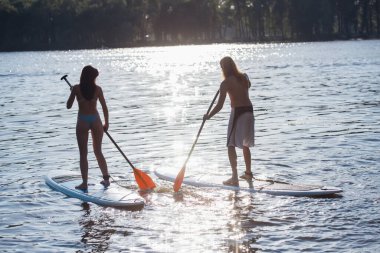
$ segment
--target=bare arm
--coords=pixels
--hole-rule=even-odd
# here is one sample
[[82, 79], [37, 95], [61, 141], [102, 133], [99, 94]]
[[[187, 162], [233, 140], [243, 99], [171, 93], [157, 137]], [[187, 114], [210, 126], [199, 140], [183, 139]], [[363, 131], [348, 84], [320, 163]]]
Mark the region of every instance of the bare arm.
[[220, 86], [220, 93], [218, 101], [216, 105], [209, 114], [210, 115], [207, 115], [206, 119], [210, 119], [211, 118], [220, 111], [223, 107], [227, 93], [227, 89], [226, 82], [222, 82], [222, 84]]
[[252, 87], [251, 86], [251, 83], [249, 78], [247, 74], [245, 73], [243, 74], [248, 82], [248, 88]]
[[71, 93], [67, 101], [66, 107], [68, 108], [66, 109], [71, 109], [72, 106], [76, 95], [77, 85], [76, 85], [71, 89]]
[[108, 129], [109, 124], [109, 120], [108, 107], [107, 107], [105, 99], [101, 88], [99, 86], [99, 101], [102, 107], [103, 112], [104, 116], [105, 123], [104, 126], [104, 130], [107, 131]]

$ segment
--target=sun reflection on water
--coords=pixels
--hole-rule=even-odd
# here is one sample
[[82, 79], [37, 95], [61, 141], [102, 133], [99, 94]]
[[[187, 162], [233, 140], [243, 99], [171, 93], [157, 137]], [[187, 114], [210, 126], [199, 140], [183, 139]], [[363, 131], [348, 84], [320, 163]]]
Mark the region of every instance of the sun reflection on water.
[[[3, 110], [4, 146], [4, 164], [5, 192], [21, 201], [6, 204], [4, 213], [11, 224], [22, 222], [22, 226], [3, 229], [3, 238], [11, 249], [28, 249], [20, 241], [34, 241], [48, 251], [64, 251], [71, 247], [89, 251], [106, 248], [111, 252], [131, 251], [150, 252], [219, 252], [290, 251], [315, 245], [327, 251], [339, 246], [341, 252], [368, 245], [375, 251], [376, 228], [367, 225], [376, 223], [378, 201], [375, 174], [367, 172], [376, 170], [376, 140], [367, 141], [368, 149], [357, 148], [375, 132], [376, 121], [373, 97], [376, 85], [378, 54], [367, 51], [365, 61], [358, 57], [367, 46], [356, 42], [346, 42], [356, 46], [350, 49], [352, 57], [339, 57], [340, 47], [347, 44], [333, 43], [250, 45], [219, 45], [54, 52], [48, 57], [37, 57], [36, 53], [14, 53], [2, 67], [7, 74], [11, 67], [14, 74], [1, 77], [9, 84], [4, 86]], [[221, 81], [219, 58], [230, 54], [253, 79], [251, 93], [257, 119], [257, 146], [252, 149], [253, 169], [255, 175], [291, 182], [321, 182], [345, 188], [345, 201], [337, 199], [317, 199], [284, 197], [184, 186], [180, 196], [173, 196], [172, 184], [156, 178], [152, 171], [157, 168], [167, 168], [176, 173], [181, 169], [201, 124], [202, 118]], [[57, 172], [79, 173], [75, 128], [76, 112], [63, 109], [69, 89], [57, 79], [68, 72], [73, 83], [78, 79], [82, 65], [90, 63], [100, 69], [99, 82], [105, 93], [110, 111], [110, 131], [133, 164], [151, 175], [158, 185], [157, 191], [147, 196], [147, 205], [142, 211], [131, 214], [107, 209], [90, 204], [91, 212], [82, 209], [79, 201], [67, 198], [45, 187], [41, 181], [41, 176], [53, 170]], [[227, 100], [225, 107], [213, 120], [207, 122], [186, 168], [186, 175], [227, 179], [231, 174], [225, 143], [229, 108]], [[105, 137], [104, 151], [112, 175], [124, 179], [127, 184], [136, 187], [131, 168], [111, 143]], [[90, 175], [100, 175], [94, 155], [89, 151]], [[365, 199], [356, 196], [355, 185], [364, 185], [369, 190]], [[238, 150], [239, 175], [245, 169], [242, 153]], [[25, 118], [34, 120], [25, 132]], [[329, 60], [333, 49], [335, 60], [333, 66]], [[43, 68], [36, 69], [37, 62], [46, 62]], [[358, 215], [363, 218], [361, 223], [352, 222]], [[18, 97], [22, 88], [27, 96]], [[41, 90], [50, 96], [40, 96]], [[321, 104], [326, 105], [321, 116]], [[307, 121], [309, 116], [319, 120]], [[52, 85], [51, 80], [56, 80], [57, 84]], [[25, 156], [29, 162], [24, 164]]]

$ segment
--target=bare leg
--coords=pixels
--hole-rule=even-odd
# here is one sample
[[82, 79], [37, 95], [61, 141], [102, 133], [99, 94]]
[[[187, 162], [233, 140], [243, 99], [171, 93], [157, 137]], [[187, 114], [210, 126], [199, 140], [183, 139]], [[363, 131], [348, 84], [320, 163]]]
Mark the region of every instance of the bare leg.
[[238, 185], [237, 167], [237, 156], [235, 147], [231, 146], [228, 146], [228, 154], [231, 167], [232, 171], [232, 178], [228, 180], [223, 182], [223, 184], [228, 185]]
[[229, 159], [232, 171], [232, 176], [233, 178], [237, 178], [237, 156], [235, 147], [229, 145], [228, 150]]
[[88, 150], [87, 146], [88, 144], [88, 132], [89, 128], [87, 123], [79, 121], [77, 122], [76, 131], [77, 141], [79, 149], [80, 157], [80, 167], [82, 179], [83, 183], [75, 187], [78, 189], [85, 190], [87, 189], [88, 173], [88, 162], [87, 158]]
[[93, 142], [93, 145], [94, 153], [98, 162], [99, 167], [102, 173], [104, 179], [101, 183], [106, 186], [109, 186], [109, 175], [106, 161], [102, 152], [102, 140], [104, 132], [102, 124], [100, 120], [97, 120], [93, 125], [91, 130]]
[[251, 153], [249, 147], [245, 147], [244, 145], [243, 149], [243, 153], [246, 167], [246, 174], [252, 174], [251, 167]]
[[243, 150], [243, 152], [246, 168], [245, 172], [240, 178], [248, 180], [252, 180], [253, 176], [251, 169], [251, 153], [249, 147], [245, 147], [244, 145]]

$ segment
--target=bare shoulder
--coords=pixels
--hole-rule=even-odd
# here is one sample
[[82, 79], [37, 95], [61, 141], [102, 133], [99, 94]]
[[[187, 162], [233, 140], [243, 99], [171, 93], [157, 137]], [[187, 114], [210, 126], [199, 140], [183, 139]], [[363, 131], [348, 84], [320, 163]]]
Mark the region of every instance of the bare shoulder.
[[102, 97], [103, 96], [103, 92], [101, 87], [97, 85], [96, 86], [96, 96], [98, 97]]
[[80, 89], [80, 88], [79, 84], [77, 84], [72, 87], [74, 88], [72, 88], [75, 94], [78, 94], [78, 92]]
[[227, 86], [234, 82], [235, 78], [236, 77], [231, 76], [229, 77], [228, 77], [222, 81], [222, 85]]
[[224, 80], [223, 80], [221, 84], [221, 88], [223, 88], [227, 90], [231, 87], [236, 80], [236, 78], [232, 76], [228, 77]]
[[96, 92], [97, 94], [101, 94], [102, 92], [102, 88], [100, 86], [96, 85]]
[[227, 90], [228, 89], [229, 81], [228, 83], [227, 79], [226, 79], [222, 81], [220, 85], [220, 90]]

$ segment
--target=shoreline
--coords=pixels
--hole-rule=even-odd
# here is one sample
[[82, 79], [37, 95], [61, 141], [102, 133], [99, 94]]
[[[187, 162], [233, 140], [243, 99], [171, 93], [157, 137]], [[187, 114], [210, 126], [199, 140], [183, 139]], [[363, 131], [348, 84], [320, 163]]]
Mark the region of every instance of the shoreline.
[[155, 42], [135, 43], [126, 43], [125, 46], [120, 45], [110, 46], [104, 45], [100, 46], [88, 47], [52, 47], [30, 48], [10, 50], [0, 50], [0, 53], [25, 52], [33, 52], [56, 51], [68, 51], [91, 50], [101, 50], [116, 49], [137, 48], [160, 47], [184, 46], [201, 45], [207, 45], [230, 44], [278, 44], [285, 43], [283, 44], [294, 43], [304, 43], [321, 42], [358, 41], [362, 41], [379, 40], [380, 37], [372, 37], [368, 38], [362, 37], [347, 38], [349, 39], [340, 38], [328, 40], [279, 40], [257, 41], [243, 41], [237, 40], [201, 42], [180, 43], [172, 42], [159, 43]]

